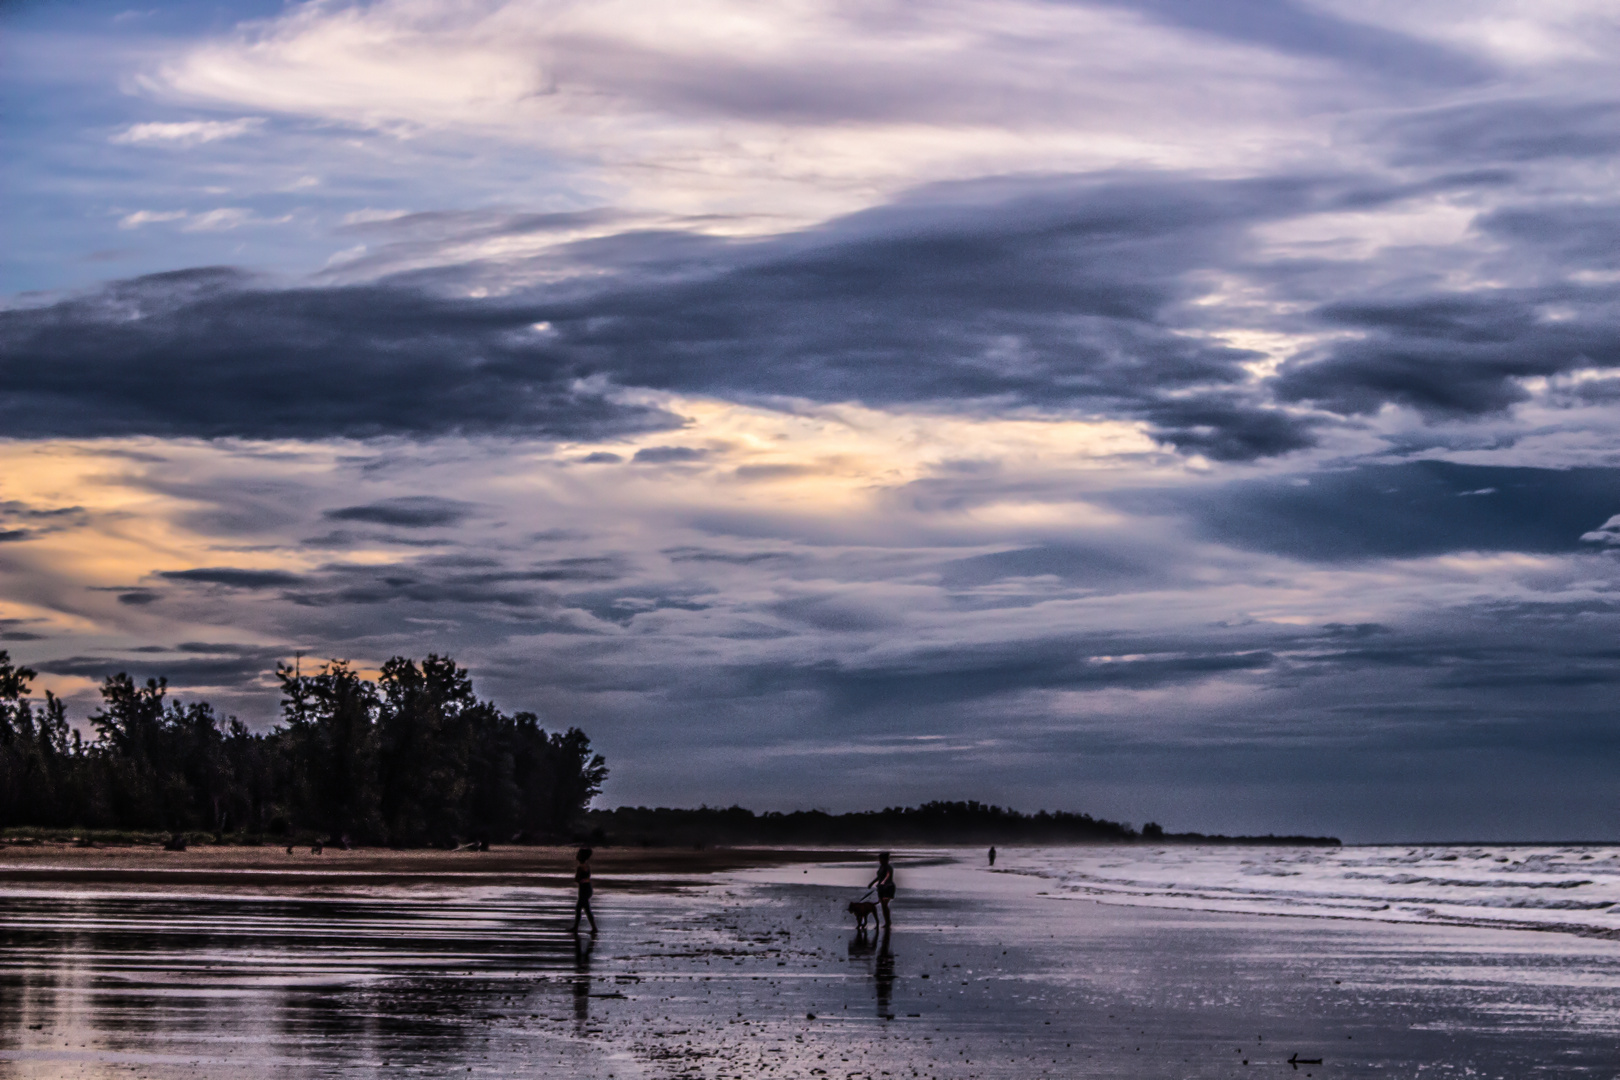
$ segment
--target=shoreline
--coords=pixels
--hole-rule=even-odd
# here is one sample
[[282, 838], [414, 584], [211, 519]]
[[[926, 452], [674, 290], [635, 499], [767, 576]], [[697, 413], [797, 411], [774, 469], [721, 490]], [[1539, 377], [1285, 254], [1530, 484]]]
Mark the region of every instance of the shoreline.
[[[68, 841], [0, 845], [0, 885], [278, 886], [303, 888], [312, 886], [513, 885], [572, 888], [576, 846], [492, 846], [489, 851], [330, 849], [318, 855], [299, 845], [289, 855], [283, 846], [211, 845], [170, 852], [154, 845], [81, 847]], [[870, 853], [846, 848], [741, 847], [696, 849], [596, 848], [591, 862], [597, 884], [628, 891], [674, 888], [729, 871], [795, 864], [868, 860]]]

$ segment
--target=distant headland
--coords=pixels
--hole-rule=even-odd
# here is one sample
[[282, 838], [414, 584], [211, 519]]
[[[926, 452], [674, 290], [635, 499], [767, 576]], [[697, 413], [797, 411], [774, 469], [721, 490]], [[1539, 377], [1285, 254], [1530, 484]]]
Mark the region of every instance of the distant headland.
[[974, 801], [934, 801], [917, 806], [834, 814], [817, 810], [758, 813], [739, 807], [589, 809], [609, 771], [580, 729], [546, 732], [533, 713], [508, 714], [475, 695], [470, 676], [449, 657], [391, 658], [372, 681], [342, 661], [327, 662], [312, 674], [280, 664], [282, 722], [267, 733], [254, 732], [203, 703], [171, 701], [162, 678], [139, 684], [124, 672], [108, 676], [101, 686], [102, 707], [88, 718], [97, 736], [87, 741], [69, 721], [64, 703], [49, 692], [39, 702], [28, 695], [36, 673], [0, 653], [0, 839], [42, 835], [117, 843], [168, 833], [170, 843], [261, 843], [438, 848], [577, 841], [637, 847], [956, 844], [1213, 843], [1337, 846], [1336, 838], [1297, 836], [1232, 837], [1168, 832], [1151, 822], [1141, 828], [1067, 811], [1027, 813]]
[[651, 846], [702, 845], [836, 845], [997, 844], [1054, 845], [1084, 843], [1187, 843], [1312, 846], [1340, 846], [1339, 838], [1316, 836], [1233, 836], [1168, 832], [1152, 821], [1138, 830], [1129, 825], [1074, 812], [1043, 810], [1032, 814], [975, 801], [931, 801], [918, 806], [834, 814], [818, 810], [756, 813], [743, 807], [682, 809], [634, 807], [585, 811], [581, 820], [594, 842]]

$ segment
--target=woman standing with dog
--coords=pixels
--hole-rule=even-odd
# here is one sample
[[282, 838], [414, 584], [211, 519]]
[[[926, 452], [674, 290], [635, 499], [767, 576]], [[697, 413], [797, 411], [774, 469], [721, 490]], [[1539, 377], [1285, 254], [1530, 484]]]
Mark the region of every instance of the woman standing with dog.
[[868, 887], [875, 886], [881, 907], [885, 927], [891, 926], [890, 903], [895, 894], [895, 880], [889, 852], [880, 852], [877, 874]]

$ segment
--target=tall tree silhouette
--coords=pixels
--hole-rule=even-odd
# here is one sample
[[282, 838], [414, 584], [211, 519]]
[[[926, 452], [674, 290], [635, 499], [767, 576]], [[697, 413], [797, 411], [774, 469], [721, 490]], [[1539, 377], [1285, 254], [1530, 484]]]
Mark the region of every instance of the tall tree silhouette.
[[421, 664], [398, 656], [384, 664], [378, 683], [379, 695], [378, 727], [381, 810], [387, 835], [395, 843], [435, 842], [465, 831], [470, 783], [469, 767], [483, 718], [467, 670], [431, 653]]
[[323, 666], [315, 676], [306, 676], [279, 664], [276, 672], [283, 688], [283, 716], [287, 723], [285, 739], [295, 781], [290, 807], [298, 824], [325, 832], [335, 838], [347, 835], [372, 837], [382, 832], [378, 802], [376, 713], [378, 702], [375, 686], [358, 675], [345, 661], [334, 660]]
[[0, 650], [0, 820], [18, 820], [26, 816], [47, 824], [61, 823], [80, 798], [74, 759], [81, 745], [77, 735], [71, 732], [62, 702], [48, 692], [41, 708], [36, 709], [27, 696], [36, 673], [31, 669], [13, 665], [7, 652]]
[[164, 722], [166, 679], [149, 679], [144, 686], [138, 685], [126, 672], [107, 677], [101, 688], [103, 706], [89, 718], [100, 737], [94, 755], [97, 793], [107, 801], [107, 811], [120, 823], [139, 828], [170, 828], [179, 826], [169, 804], [178, 791]]
[[97, 737], [86, 743], [69, 722], [63, 703], [48, 692], [39, 704], [28, 696], [36, 674], [0, 651], [0, 825], [45, 825], [260, 833], [287, 831], [401, 845], [504, 838], [520, 832], [536, 837], [565, 837], [601, 786], [607, 767], [582, 731], [547, 733], [532, 713], [509, 715], [476, 697], [468, 671], [436, 653], [419, 662], [398, 656], [385, 663], [376, 682], [365, 679], [346, 661], [330, 661], [308, 676], [298, 667], [277, 666], [282, 693], [282, 725], [263, 735], [199, 702], [171, 701], [163, 678], [138, 683], [126, 673], [111, 675], [101, 685], [102, 706], [89, 719]]

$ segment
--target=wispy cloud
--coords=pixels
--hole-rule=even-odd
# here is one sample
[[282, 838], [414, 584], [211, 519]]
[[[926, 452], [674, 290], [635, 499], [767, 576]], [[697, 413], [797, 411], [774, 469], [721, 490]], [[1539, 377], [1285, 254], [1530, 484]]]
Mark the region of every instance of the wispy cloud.
[[141, 210], [129, 213], [119, 219], [119, 228], [124, 229], [136, 229], [148, 224], [168, 222], [188, 219], [189, 215], [187, 211], [163, 211]]
[[110, 142], [122, 144], [151, 144], [187, 147], [243, 136], [260, 130], [264, 124], [263, 118], [241, 118], [232, 120], [204, 120], [165, 122], [147, 122], [133, 124], [111, 136]]
[[250, 225], [270, 225], [283, 224], [292, 219], [291, 215], [269, 218], [259, 216], [248, 209], [240, 207], [220, 207], [211, 210], [195, 212], [184, 210], [161, 211], [141, 210], [124, 215], [119, 221], [119, 227], [126, 230], [139, 228], [152, 224], [179, 222], [181, 230], [187, 232], [213, 232], [228, 231]]

